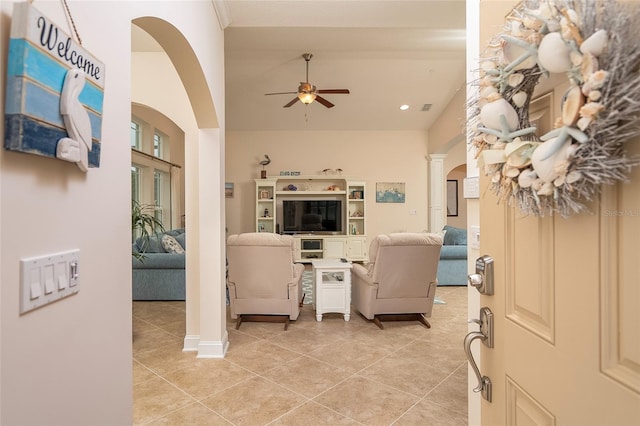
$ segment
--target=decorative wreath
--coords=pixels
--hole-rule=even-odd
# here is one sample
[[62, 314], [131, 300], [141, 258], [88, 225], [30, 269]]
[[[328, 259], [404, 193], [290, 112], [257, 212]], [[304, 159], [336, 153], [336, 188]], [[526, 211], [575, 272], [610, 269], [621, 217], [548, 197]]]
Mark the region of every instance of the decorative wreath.
[[[640, 5], [635, 2], [588, 0], [532, 0], [522, 2], [507, 16], [503, 32], [494, 36], [480, 64], [478, 83], [479, 96], [469, 103], [475, 112], [471, 120], [471, 144], [475, 147], [480, 165], [491, 178], [490, 189], [498, 195], [498, 199], [517, 204], [525, 214], [540, 216], [556, 212], [564, 216], [586, 211], [585, 203], [594, 199], [599, 193], [602, 184], [611, 184], [626, 179], [631, 168], [640, 162], [626, 155], [624, 144], [640, 133]], [[539, 137], [529, 121], [529, 106], [536, 84], [552, 73], [565, 73], [570, 85], [561, 102], [561, 116], [556, 118], [553, 130]]]

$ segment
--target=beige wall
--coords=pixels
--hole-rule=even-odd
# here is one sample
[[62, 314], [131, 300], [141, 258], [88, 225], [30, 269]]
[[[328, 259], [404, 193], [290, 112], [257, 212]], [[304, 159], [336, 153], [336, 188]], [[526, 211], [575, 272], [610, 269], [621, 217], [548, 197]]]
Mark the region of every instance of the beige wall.
[[446, 154], [457, 144], [465, 140], [466, 109], [465, 111], [466, 95], [466, 90], [464, 90], [464, 83], [461, 81], [461, 89], [457, 91], [436, 122], [431, 127], [428, 132], [429, 142], [429, 154]]
[[[101, 166], [84, 174], [73, 164], [42, 157], [0, 150], [0, 384], [0, 424], [126, 425], [132, 423], [132, 373], [130, 215], [130, 156], [129, 133], [131, 93], [130, 21], [137, 16], [156, 16], [176, 26], [190, 42], [205, 71], [213, 98], [221, 114], [224, 110], [222, 35], [211, 2], [102, 2], [70, 1], [74, 18], [80, 29], [84, 47], [106, 64], [106, 77]], [[18, 311], [19, 259], [75, 248], [80, 250], [80, 290], [77, 294], [21, 316]], [[36, 2], [35, 6], [62, 28], [68, 28], [64, 11], [58, 2]], [[7, 47], [13, 1], [0, 2], [0, 46]], [[0, 56], [0, 72], [6, 76], [6, 55]], [[4, 85], [0, 85], [0, 98], [4, 100]], [[0, 102], [0, 113], [4, 113], [4, 102]], [[155, 74], [148, 74], [146, 79], [156, 79]]]
[[[267, 153], [273, 161], [267, 168], [268, 175], [279, 175], [281, 170], [299, 171], [306, 175], [317, 175], [325, 168], [342, 168], [342, 175], [363, 179], [367, 181], [366, 199], [367, 235], [406, 231], [424, 231], [427, 227], [428, 180], [427, 169], [427, 136], [425, 132], [394, 131], [384, 132], [310, 132], [296, 132], [277, 131], [271, 132], [226, 132], [226, 180], [235, 184], [235, 197], [226, 199], [226, 210], [228, 234], [255, 231], [255, 184], [254, 179], [259, 178], [261, 167], [257, 164]], [[406, 182], [406, 202], [402, 204], [375, 203], [375, 182]]]

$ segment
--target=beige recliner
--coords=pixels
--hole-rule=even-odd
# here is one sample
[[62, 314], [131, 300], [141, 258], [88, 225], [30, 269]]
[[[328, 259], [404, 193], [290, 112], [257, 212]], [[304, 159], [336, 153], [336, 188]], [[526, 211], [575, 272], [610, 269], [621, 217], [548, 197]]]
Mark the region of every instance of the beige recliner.
[[245, 233], [228, 237], [227, 242], [228, 275], [227, 282], [229, 294], [231, 319], [237, 319], [236, 330], [243, 321], [261, 321], [284, 322], [286, 330], [290, 321], [298, 318], [302, 301], [302, 277], [305, 265], [294, 263], [294, 241], [292, 237], [270, 233]]
[[383, 329], [382, 320], [418, 320], [430, 329], [430, 326], [427, 320], [431, 315], [437, 284], [436, 276], [440, 252], [443, 241], [441, 235], [424, 233], [394, 233], [386, 235], [379, 235], [371, 242], [369, 252], [369, 262], [366, 266], [354, 264], [352, 270], [352, 304], [362, 315]]

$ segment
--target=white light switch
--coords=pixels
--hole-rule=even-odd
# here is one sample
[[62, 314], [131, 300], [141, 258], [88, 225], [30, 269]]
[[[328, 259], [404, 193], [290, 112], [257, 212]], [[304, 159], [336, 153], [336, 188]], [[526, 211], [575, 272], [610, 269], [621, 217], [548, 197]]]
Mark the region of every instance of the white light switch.
[[[20, 259], [21, 275], [21, 289], [20, 312], [22, 314], [76, 293], [79, 291], [79, 281], [77, 272], [79, 263], [79, 249], [42, 256]], [[74, 274], [72, 287], [70, 283], [70, 278]]]

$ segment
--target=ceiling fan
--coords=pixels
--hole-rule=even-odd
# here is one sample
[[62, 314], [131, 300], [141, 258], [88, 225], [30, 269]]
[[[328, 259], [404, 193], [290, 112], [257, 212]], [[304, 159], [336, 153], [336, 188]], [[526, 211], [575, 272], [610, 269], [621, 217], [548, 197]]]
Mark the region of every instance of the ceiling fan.
[[314, 55], [310, 53], [305, 53], [301, 55], [306, 61], [306, 82], [301, 82], [297, 92], [290, 92], [268, 93], [264, 95], [296, 94], [297, 96], [288, 103], [284, 105], [284, 109], [290, 107], [299, 101], [305, 104], [309, 104], [316, 100], [321, 104], [328, 108], [332, 108], [335, 105], [319, 95], [320, 94], [348, 94], [350, 93], [348, 89], [322, 89], [318, 90], [315, 85], [310, 84], [308, 76], [309, 72], [309, 61]]

